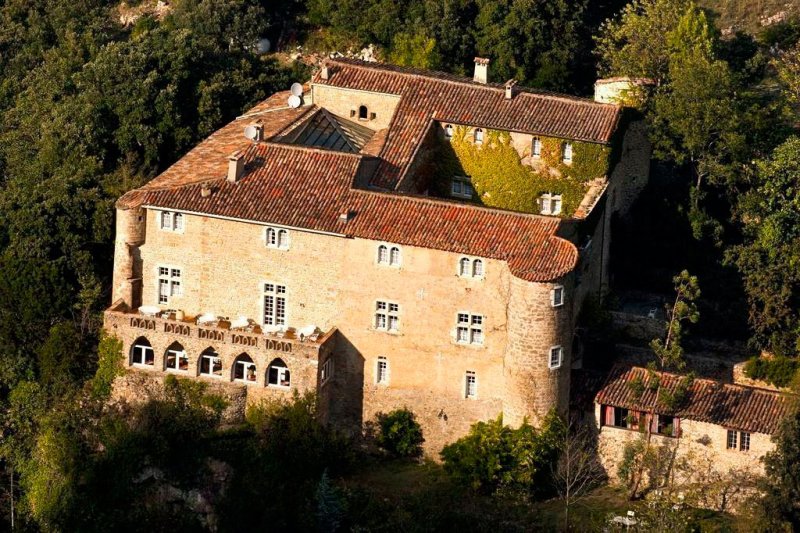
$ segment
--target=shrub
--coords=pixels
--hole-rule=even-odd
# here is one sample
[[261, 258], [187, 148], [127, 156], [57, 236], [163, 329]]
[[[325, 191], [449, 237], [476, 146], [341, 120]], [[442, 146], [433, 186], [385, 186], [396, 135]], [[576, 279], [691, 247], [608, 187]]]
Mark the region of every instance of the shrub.
[[503, 488], [541, 494], [549, 492], [551, 488], [550, 467], [558, 457], [559, 436], [565, 431], [563, 423], [552, 411], [538, 430], [526, 422], [516, 429], [503, 425], [502, 416], [488, 422], [479, 422], [473, 425], [468, 435], [445, 447], [441, 453], [445, 470], [457, 480], [480, 492], [493, 493]]
[[377, 438], [378, 444], [388, 452], [397, 457], [412, 457], [419, 456], [422, 451], [421, 445], [424, 441], [421, 428], [414, 415], [410, 410], [405, 408], [395, 410], [387, 414], [378, 414], [378, 420], [380, 432]]
[[785, 357], [777, 357], [769, 359], [757, 357], [753, 357], [747, 362], [744, 368], [744, 374], [753, 379], [763, 380], [779, 387], [786, 387], [791, 383], [800, 365], [800, 361], [796, 359]]

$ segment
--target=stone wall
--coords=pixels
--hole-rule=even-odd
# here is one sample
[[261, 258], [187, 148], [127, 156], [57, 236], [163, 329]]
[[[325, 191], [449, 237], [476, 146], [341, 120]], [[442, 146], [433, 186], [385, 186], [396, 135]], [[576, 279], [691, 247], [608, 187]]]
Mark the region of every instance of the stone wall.
[[[313, 104], [324, 108], [328, 111], [345, 119], [356, 121], [365, 126], [377, 131], [389, 127], [396, 108], [400, 100], [400, 96], [322, 85], [312, 84], [311, 99]], [[368, 113], [375, 113], [375, 119], [358, 120], [358, 110], [362, 105], [367, 107]], [[355, 117], [351, 114], [355, 110]]]

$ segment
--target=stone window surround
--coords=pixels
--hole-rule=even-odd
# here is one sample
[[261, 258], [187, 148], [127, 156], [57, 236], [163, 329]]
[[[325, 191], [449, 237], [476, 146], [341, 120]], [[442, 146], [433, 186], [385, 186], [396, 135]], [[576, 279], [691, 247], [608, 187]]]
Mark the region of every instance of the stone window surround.
[[[560, 368], [563, 364], [563, 347], [560, 345], [552, 345], [548, 351], [548, 366], [550, 370], [556, 370]], [[557, 351], [557, 363], [554, 363], [553, 359], [554, 351]]]
[[[232, 381], [236, 383], [241, 383], [250, 386], [256, 385], [258, 381], [258, 372], [257, 367], [248, 354], [243, 353], [236, 357], [233, 363], [232, 374]], [[257, 379], [253, 380], [246, 379], [248, 372], [251, 366]], [[243, 378], [235, 378], [238, 365], [242, 367], [242, 372]], [[250, 361], [244, 360], [243, 356], [246, 356]]]
[[[156, 211], [158, 220], [158, 227], [160, 231], [182, 234], [184, 233], [186, 224], [186, 215], [181, 212], [161, 210]], [[164, 224], [165, 218], [166, 215], [169, 225]], [[181, 220], [179, 229], [178, 226], [177, 220]]]
[[[562, 285], [554, 285], [550, 292], [550, 296], [551, 306], [555, 308], [562, 307], [564, 306], [566, 298], [565, 287]], [[560, 294], [560, 300], [557, 301], [556, 294]]]
[[[459, 277], [465, 279], [483, 280], [485, 277], [486, 267], [484, 259], [476, 257], [466, 256], [460, 256], [456, 264], [456, 272]], [[480, 274], [475, 274], [477, 261], [479, 262], [481, 271]], [[467, 274], [463, 273], [462, 262], [467, 261], [466, 265], [467, 267]]]
[[[262, 280], [259, 285], [259, 289], [261, 294], [260, 301], [260, 314], [262, 327], [271, 328], [279, 328], [283, 330], [287, 328], [289, 323], [288, 289], [285, 284], [270, 281]], [[273, 311], [273, 317], [277, 323], [277, 298], [281, 298], [284, 300], [283, 309], [283, 324], [265, 324], [266, 310], [266, 296], [273, 296], [276, 300]], [[267, 285], [272, 285], [275, 290], [267, 292]], [[277, 292], [277, 287], [283, 287], [283, 293]]]
[[475, 371], [466, 370], [465, 374], [464, 383], [464, 398], [469, 400], [472, 399], [477, 399], [478, 384], [477, 375]]
[[[486, 317], [479, 313], [473, 313], [466, 311], [458, 311], [455, 317], [455, 327], [453, 331], [453, 342], [459, 346], [477, 348], [485, 348], [485, 339]], [[459, 328], [465, 328], [468, 340], [463, 341], [459, 340]], [[473, 342], [473, 338], [474, 332], [479, 332], [480, 342]], [[460, 322], [461, 316], [467, 316], [467, 322]], [[475, 318], [479, 318], [479, 322], [474, 322]]]
[[289, 232], [287, 229], [274, 226], [267, 226], [264, 231], [264, 243], [267, 248], [279, 250], [288, 250], [291, 242]]
[[[155, 271], [156, 295], [157, 306], [168, 306], [173, 304], [173, 298], [183, 296], [184, 292], [183, 276], [184, 270], [182, 266], [163, 264], [158, 264], [154, 267]], [[166, 301], [161, 303], [161, 279], [167, 280], [168, 284], [169, 293], [166, 297]], [[173, 294], [173, 283], [177, 281], [179, 289], [177, 293]], [[161, 274], [161, 268], [168, 269], [169, 273], [165, 275]], [[172, 275], [177, 269], [178, 275]]]
[[[276, 389], [289, 390], [291, 387], [291, 373], [285, 362], [280, 358], [275, 358], [268, 364], [266, 374], [265, 387], [272, 389]], [[276, 371], [277, 383], [272, 383], [270, 380], [273, 367]], [[280, 384], [284, 378], [288, 384], [286, 385]]]
[[[380, 241], [376, 249], [375, 264], [382, 267], [389, 267], [399, 269], [401, 268], [403, 260], [403, 253], [400, 245]], [[382, 260], [382, 251], [385, 251], [386, 255], [385, 260]], [[396, 252], [396, 261], [393, 257]]]
[[[206, 349], [198, 356], [197, 375], [201, 377], [211, 378], [216, 380], [220, 380], [224, 379], [224, 368], [222, 365], [222, 359], [218, 352], [210, 349]], [[204, 359], [209, 359], [209, 372], [207, 373], [203, 372], [202, 368]], [[214, 369], [213, 364], [217, 360], [220, 365], [220, 373], [218, 374], [214, 373]]]
[[[390, 370], [389, 365], [388, 358], [384, 356], [379, 356], [376, 361], [375, 368], [375, 385], [388, 385], [390, 378]], [[383, 369], [381, 368], [383, 363]]]
[[[377, 299], [373, 301], [371, 321], [371, 329], [378, 332], [386, 333], [396, 335], [400, 335], [400, 327], [399, 323], [401, 318], [400, 305], [397, 301], [386, 299]], [[383, 327], [378, 327], [378, 315], [384, 316], [386, 325]], [[396, 318], [397, 327], [394, 329], [390, 329], [390, 317]], [[381, 304], [383, 304], [383, 308], [380, 308]]]
[[[130, 352], [130, 365], [136, 367], [140, 368], [155, 369], [155, 354], [153, 348], [145, 338], [145, 340], [149, 344], [139, 344], [135, 342], [131, 347]], [[149, 349], [151, 353], [153, 363], [146, 363], [147, 360], [146, 353]], [[140, 354], [142, 362], [135, 362], [136, 353]]]
[[[172, 348], [168, 348], [165, 353], [164, 364], [164, 371], [172, 373], [187, 374], [189, 369], [180, 369], [180, 359], [186, 359], [188, 363], [188, 355], [185, 349], [177, 350]], [[168, 364], [168, 358], [169, 354], [173, 354], [175, 358], [175, 361], [178, 366], [177, 368], [167, 366]]]

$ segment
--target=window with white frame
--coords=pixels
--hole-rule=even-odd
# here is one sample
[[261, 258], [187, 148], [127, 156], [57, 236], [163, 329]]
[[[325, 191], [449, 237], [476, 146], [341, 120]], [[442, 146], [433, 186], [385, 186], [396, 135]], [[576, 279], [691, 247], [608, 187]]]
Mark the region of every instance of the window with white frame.
[[727, 441], [726, 445], [727, 449], [737, 449], [737, 431], [728, 429], [727, 432]]
[[222, 377], [223, 373], [222, 368], [222, 361], [219, 355], [212, 349], [208, 349], [201, 353], [200, 360], [199, 371], [200, 375], [212, 377]]
[[189, 363], [188, 356], [183, 346], [176, 342], [171, 345], [167, 350], [165, 356], [165, 367], [167, 370], [183, 372], [188, 371]]
[[454, 176], [451, 181], [451, 196], [459, 198], [472, 199], [474, 194], [474, 190], [471, 184], [471, 181], [469, 177], [461, 176]]
[[161, 230], [178, 232], [182, 232], [184, 228], [184, 215], [181, 213], [177, 213], [165, 211], [161, 211], [159, 218], [159, 226]]
[[562, 152], [563, 162], [567, 163], [571, 163], [573, 159], [573, 145], [569, 142], [565, 142], [562, 148]]
[[154, 366], [154, 351], [147, 339], [140, 337], [134, 343], [131, 349], [131, 363], [135, 365]]
[[460, 277], [482, 278], [484, 274], [484, 265], [482, 259], [474, 259], [466, 257], [459, 258], [458, 267], [458, 273]]
[[289, 388], [291, 384], [290, 377], [290, 372], [282, 359], [275, 359], [270, 364], [268, 368], [268, 373], [267, 386], [272, 387]]
[[484, 139], [484, 133], [482, 129], [478, 128], [474, 131], [474, 143], [479, 145], [483, 143]]
[[376, 384], [388, 384], [389, 378], [389, 368], [388, 359], [382, 356], [378, 358], [376, 365]]
[[473, 371], [467, 371], [465, 377], [465, 398], [477, 398], [477, 382], [476, 373]]
[[268, 227], [266, 230], [266, 238], [265, 238], [267, 247], [282, 249], [288, 249], [289, 245], [289, 235], [288, 230], [280, 228]]
[[739, 436], [740, 436], [740, 448], [739, 446], [740, 451], [749, 451], [750, 445], [751, 433], [742, 431]]
[[542, 195], [539, 200], [540, 206], [540, 213], [544, 215], [558, 215], [561, 213], [562, 205], [562, 196], [548, 193]]
[[399, 247], [395, 246], [382, 245], [378, 246], [377, 260], [378, 264], [399, 267], [401, 263], [401, 252]]
[[389, 262], [390, 266], [400, 266], [401, 260], [401, 255], [399, 247], [391, 247], [389, 253]]
[[453, 136], [454, 130], [453, 126], [451, 124], [447, 124], [444, 129], [445, 138], [448, 140], [451, 140]]
[[552, 346], [549, 351], [549, 369], [556, 369], [561, 367], [563, 360], [563, 348], [560, 346]]
[[251, 357], [248, 354], [244, 353], [238, 356], [234, 363], [233, 376], [234, 381], [250, 383], [255, 383], [257, 380], [257, 375], [256, 366]]
[[551, 303], [552, 307], [561, 307], [564, 303], [564, 287], [560, 285], [554, 287], [551, 291]]
[[389, 331], [399, 331], [399, 304], [385, 301], [377, 301], [375, 308], [375, 328], [380, 330]]
[[320, 371], [320, 380], [321, 384], [324, 384], [332, 378], [334, 369], [334, 364], [332, 358], [328, 358], [323, 364]]
[[272, 283], [264, 283], [264, 326], [286, 326], [286, 286]]
[[472, 277], [483, 277], [484, 271], [483, 263], [481, 259], [474, 259], [472, 263]]
[[457, 342], [463, 344], [482, 345], [484, 340], [483, 333], [483, 325], [484, 319], [483, 315], [467, 313], [458, 313], [457, 317], [456, 336]]
[[169, 304], [173, 297], [182, 295], [181, 274], [181, 269], [162, 266], [158, 266], [158, 304]]
[[537, 159], [541, 157], [542, 144], [540, 138], [534, 137], [532, 141], [532, 157]]

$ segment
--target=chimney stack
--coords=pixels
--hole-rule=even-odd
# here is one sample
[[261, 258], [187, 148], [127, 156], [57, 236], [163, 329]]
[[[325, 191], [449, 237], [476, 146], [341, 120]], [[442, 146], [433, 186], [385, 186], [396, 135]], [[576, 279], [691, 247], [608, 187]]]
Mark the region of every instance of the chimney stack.
[[244, 155], [243, 151], [237, 151], [230, 155], [228, 159], [229, 163], [228, 162], [227, 182], [235, 183], [239, 181], [244, 173]]
[[326, 64], [322, 66], [322, 67], [320, 75], [321, 79], [325, 80], [329, 80], [330, 76], [330, 70], [329, 66]]
[[512, 79], [505, 82], [505, 99], [509, 100], [513, 98], [517, 91], [517, 80]]
[[473, 80], [479, 83], [486, 84], [488, 81], [488, 68], [490, 60], [486, 58], [476, 57], [474, 59], [475, 67], [474, 72], [474, 76]]

